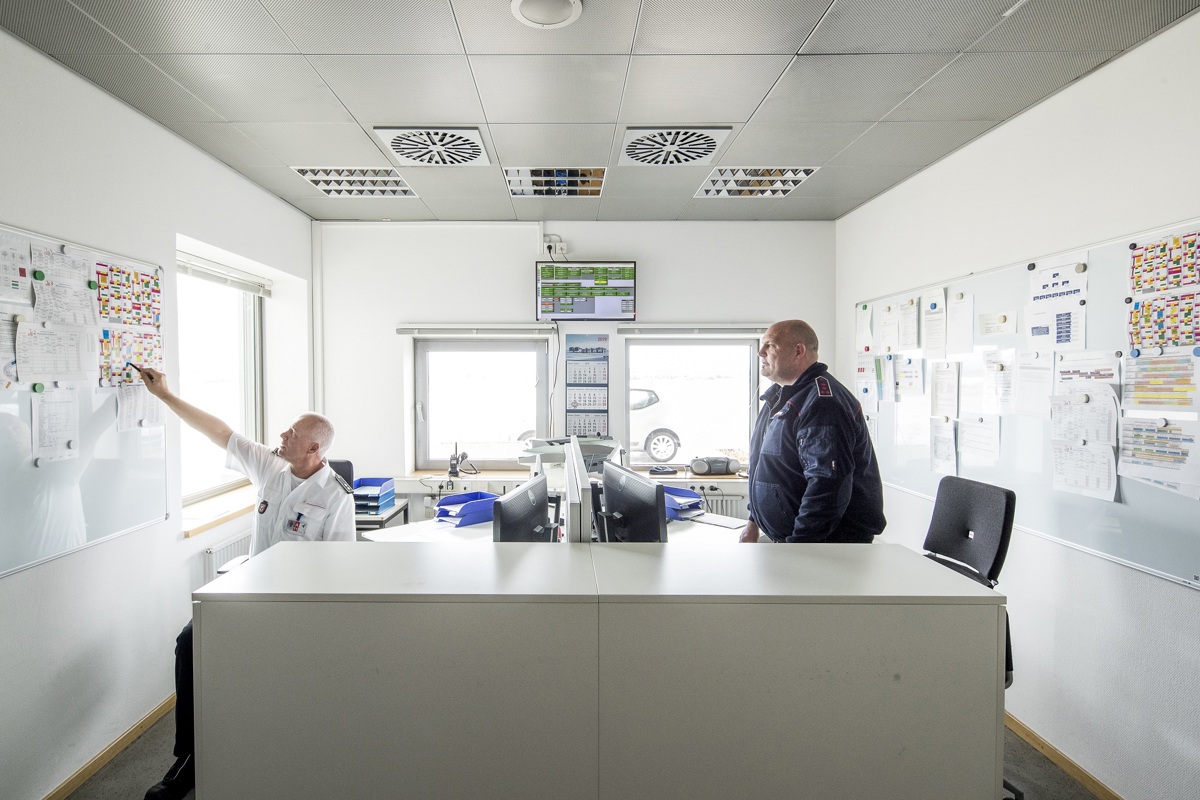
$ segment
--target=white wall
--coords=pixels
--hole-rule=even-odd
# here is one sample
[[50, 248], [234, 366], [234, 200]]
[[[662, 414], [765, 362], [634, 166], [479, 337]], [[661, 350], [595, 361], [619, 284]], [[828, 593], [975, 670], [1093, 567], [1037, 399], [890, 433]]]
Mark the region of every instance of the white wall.
[[[843, 370], [852, 366], [853, 302], [1085, 246], [1200, 216], [1200, 164], [1194, 155], [1200, 132], [1200, 17], [1195, 15], [837, 222], [837, 296], [839, 349]], [[1200, 592], [1017, 530], [1000, 580], [1012, 613], [1015, 680], [1005, 700], [1014, 715], [1127, 800], [1195, 796], [1200, 762], [1200, 694], [1195, 689], [1200, 666]], [[931, 513], [929, 500], [891, 489], [886, 498], [889, 526], [884, 537], [919, 547]]]
[[[543, 257], [537, 223], [320, 223], [319, 227], [325, 411], [337, 426], [336, 455], [354, 460], [356, 475], [400, 475], [410, 470], [408, 424], [412, 417], [412, 372], [408, 345], [395, 331], [397, 324], [419, 322], [533, 323], [535, 314], [534, 261]], [[758, 323], [793, 317], [807, 318], [827, 338], [821, 354], [827, 359], [833, 356], [833, 223], [821, 222], [674, 222], [644, 223], [550, 222], [544, 231], [562, 236], [573, 260], [637, 260], [638, 269], [637, 320], [644, 323]], [[561, 323], [562, 332], [616, 332], [614, 323]], [[488, 394], [504, 388], [474, 385], [465, 374], [463, 388], [478, 395], [481, 412], [486, 413]], [[609, 391], [621, 397], [623, 373], [615, 353]], [[621, 420], [611, 417], [612, 435], [622, 437]]]
[[[176, 236], [180, 234], [271, 267], [285, 278], [292, 299], [284, 317], [300, 319], [293, 342], [279, 342], [271, 358], [293, 365], [300, 409], [308, 404], [307, 290], [303, 288], [311, 270], [310, 224], [306, 216], [258, 188], [158, 125], [0, 30], [0, 176], [0, 222], [165, 267], [164, 315], [170, 377], [176, 378], [174, 329]], [[54, 789], [173, 693], [173, 638], [190, 614], [190, 590], [200, 582], [199, 550], [231, 535], [228, 527], [183, 541], [180, 530], [179, 469], [173, 464], [168, 477], [169, 520], [0, 579], [0, 797], [39, 799]], [[178, 426], [173, 419], [168, 427], [168, 448], [178, 453]]]

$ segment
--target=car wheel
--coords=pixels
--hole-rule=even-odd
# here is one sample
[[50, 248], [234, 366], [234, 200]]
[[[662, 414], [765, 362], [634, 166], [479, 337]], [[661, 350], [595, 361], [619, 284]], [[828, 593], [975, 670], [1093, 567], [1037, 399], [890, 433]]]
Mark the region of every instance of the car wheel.
[[678, 451], [679, 441], [674, 432], [666, 429], [658, 429], [649, 434], [646, 440], [644, 449], [651, 459], [657, 462], [666, 462], [672, 460]]

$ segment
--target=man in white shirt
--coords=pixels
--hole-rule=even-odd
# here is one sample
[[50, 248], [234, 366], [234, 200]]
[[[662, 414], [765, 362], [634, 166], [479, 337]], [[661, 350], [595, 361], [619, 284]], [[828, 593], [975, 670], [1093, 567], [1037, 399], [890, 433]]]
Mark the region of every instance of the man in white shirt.
[[[227, 452], [226, 466], [244, 473], [258, 489], [250, 551], [252, 557], [281, 541], [356, 541], [352, 488], [328, 466], [324, 456], [333, 442], [334, 428], [327, 418], [315, 413], [302, 414], [280, 437], [280, 446], [274, 450], [233, 432], [225, 422], [179, 398], [169, 390], [165, 375], [148, 367], [139, 370], [149, 392], [157, 397], [186, 424], [200, 432]], [[145, 800], [180, 800], [195, 786], [192, 627], [190, 620], [176, 640], [176, 762], [161, 781], [148, 791]]]

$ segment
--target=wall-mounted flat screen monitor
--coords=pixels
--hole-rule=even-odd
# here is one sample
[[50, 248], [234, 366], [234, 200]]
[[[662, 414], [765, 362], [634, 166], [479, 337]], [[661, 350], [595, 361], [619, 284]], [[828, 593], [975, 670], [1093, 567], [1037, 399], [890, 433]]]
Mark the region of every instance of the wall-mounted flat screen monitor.
[[536, 265], [536, 321], [579, 320], [635, 320], [636, 298], [636, 261], [538, 261]]

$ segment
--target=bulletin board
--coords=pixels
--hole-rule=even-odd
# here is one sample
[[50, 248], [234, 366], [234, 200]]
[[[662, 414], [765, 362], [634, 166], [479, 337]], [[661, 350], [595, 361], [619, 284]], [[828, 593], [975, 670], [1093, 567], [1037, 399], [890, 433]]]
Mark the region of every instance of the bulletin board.
[[130, 364], [162, 368], [161, 268], [51, 237], [0, 225], [0, 577], [166, 518], [166, 463], [162, 405], [148, 393]]
[[[1173, 473], [1194, 480], [1199, 461], [1195, 383], [1200, 377], [1200, 269], [1196, 246], [1200, 220], [1078, 251], [1042, 258], [856, 304], [858, 377], [855, 390], [868, 399], [864, 404], [885, 483], [933, 498], [940, 478], [933, 455], [946, 455], [933, 430], [948, 427], [954, 431], [954, 469], [959, 476], [1009, 488], [1017, 494], [1016, 524], [1019, 528], [1196, 588], [1200, 588], [1200, 488], [1167, 479], [1155, 485], [1144, 476], [1165, 477], [1161, 471], [1143, 472], [1138, 430], [1171, 439], [1167, 454], [1151, 453], [1155, 463], [1186, 464], [1189, 471]], [[911, 320], [895, 314], [911, 300], [927, 310], [933, 302], [947, 309], [957, 301], [972, 303], [970, 352], [947, 352], [944, 360], [926, 358], [928, 344], [940, 356], [940, 323], [925, 327], [924, 315], [917, 315], [919, 348], [897, 346], [912, 344]], [[1096, 391], [1072, 396], [1072, 379], [1106, 379], [1111, 364], [1116, 402], [1140, 405], [1116, 410], [1117, 444], [1097, 444], [1104, 434], [1065, 423], [1080, 406], [1101, 401]], [[1065, 275], [1067, 285], [1086, 286], [1082, 297], [1066, 297], [1049, 316], [1036, 306], [1037, 280], [1048, 274]], [[935, 408], [934, 366], [952, 363], [958, 371], [960, 405], [953, 415]], [[964, 457], [963, 444], [983, 441], [986, 454], [997, 419], [999, 452], [995, 458]], [[1106, 478], [1103, 468], [1073, 472], [1074, 466], [1101, 464], [1086, 459], [1109, 448], [1118, 473]], [[1053, 367], [1047, 396], [1039, 402], [1036, 378], [1048, 360]], [[1010, 375], [1019, 391], [1008, 395], [995, 387]], [[1166, 381], [1144, 379], [1144, 375], [1165, 364]]]

